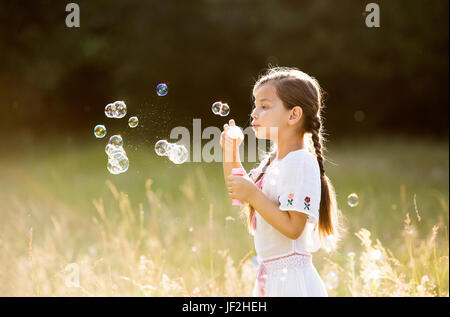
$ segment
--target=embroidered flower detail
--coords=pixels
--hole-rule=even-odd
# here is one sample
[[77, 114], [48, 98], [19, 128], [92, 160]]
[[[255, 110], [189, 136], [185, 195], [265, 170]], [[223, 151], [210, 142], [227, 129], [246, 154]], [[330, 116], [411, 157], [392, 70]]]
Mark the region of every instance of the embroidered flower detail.
[[306, 210], [310, 210], [310, 197], [306, 196], [304, 200], [305, 207], [303, 208]]
[[293, 203], [293, 200], [294, 194], [292, 193], [291, 192], [288, 196], [288, 206], [291, 205], [292, 207]]

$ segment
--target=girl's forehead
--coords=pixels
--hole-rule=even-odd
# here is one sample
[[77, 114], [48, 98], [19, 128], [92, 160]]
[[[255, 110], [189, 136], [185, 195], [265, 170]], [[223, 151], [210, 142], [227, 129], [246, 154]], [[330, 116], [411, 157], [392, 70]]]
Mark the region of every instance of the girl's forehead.
[[267, 83], [255, 88], [253, 94], [256, 100], [268, 99], [269, 101], [273, 101], [277, 98], [276, 89], [274, 85], [270, 83]]

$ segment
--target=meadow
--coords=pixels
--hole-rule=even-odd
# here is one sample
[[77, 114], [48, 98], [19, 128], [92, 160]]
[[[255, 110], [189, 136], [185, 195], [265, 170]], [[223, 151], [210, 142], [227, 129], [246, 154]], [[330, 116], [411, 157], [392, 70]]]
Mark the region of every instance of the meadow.
[[[231, 206], [231, 199], [227, 197], [221, 163], [186, 163], [178, 165], [156, 155], [151, 142], [137, 146], [125, 145], [130, 161], [130, 168], [125, 174], [110, 175], [106, 168], [105, 141], [94, 140], [88, 141], [66, 139], [16, 146], [0, 156], [0, 296], [250, 296], [257, 271], [252, 260], [255, 255], [252, 238], [247, 229], [239, 208]], [[345, 233], [334, 253], [323, 249], [313, 255], [313, 262], [327, 286], [330, 296], [449, 296], [449, 234], [449, 154], [448, 141], [389, 136], [348, 140], [327, 144], [325, 171], [336, 189], [338, 204], [345, 218]], [[359, 204], [353, 208], [347, 204], [347, 195], [355, 192], [359, 197]], [[254, 167], [256, 163], [244, 163], [245, 168]]]

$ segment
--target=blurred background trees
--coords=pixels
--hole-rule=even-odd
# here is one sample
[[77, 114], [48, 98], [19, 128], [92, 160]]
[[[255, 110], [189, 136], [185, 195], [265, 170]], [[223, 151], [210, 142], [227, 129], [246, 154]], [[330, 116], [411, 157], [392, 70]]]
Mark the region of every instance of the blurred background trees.
[[[68, 28], [65, 24], [67, 2], [53, 1], [12, 2], [3, 0], [0, 6], [0, 87], [1, 131], [11, 136], [30, 135], [34, 136], [91, 134], [93, 126], [100, 120], [104, 120], [103, 107], [113, 100], [126, 100], [131, 112], [148, 115], [146, 135], [166, 133], [176, 125], [192, 126], [192, 118], [202, 118], [202, 126], [213, 125], [222, 126], [224, 120], [212, 115], [210, 107], [215, 100], [227, 101], [231, 107], [230, 118], [235, 118], [241, 126], [246, 124], [251, 110], [251, 88], [258, 75], [269, 65], [297, 67], [317, 78], [326, 92], [325, 127], [332, 137], [386, 133], [448, 137], [448, 0], [378, 1], [381, 12], [381, 28], [365, 27], [365, 5], [371, 1], [346, 0], [264, 1], [213, 0], [193, 1], [82, 1], [76, 1], [80, 7], [81, 28]], [[155, 96], [155, 85], [160, 82], [169, 83], [169, 94], [165, 97]]]

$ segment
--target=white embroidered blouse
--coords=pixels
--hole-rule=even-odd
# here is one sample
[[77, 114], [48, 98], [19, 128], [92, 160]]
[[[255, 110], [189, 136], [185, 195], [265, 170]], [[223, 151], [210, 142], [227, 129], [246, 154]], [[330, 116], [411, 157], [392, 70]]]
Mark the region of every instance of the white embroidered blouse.
[[[289, 211], [298, 211], [307, 215], [308, 219], [304, 229], [299, 238], [295, 240], [288, 238], [273, 227], [255, 210], [252, 224], [255, 247], [258, 256], [261, 260], [265, 260], [297, 252], [304, 253], [311, 253], [317, 251], [321, 245], [318, 227], [321, 188], [320, 169], [316, 157], [304, 148], [289, 153], [280, 160], [274, 159], [267, 168], [264, 175], [257, 184], [268, 198], [279, 204], [280, 212]], [[257, 168], [251, 170], [248, 175], [254, 182], [267, 162], [268, 157], [261, 161]]]

